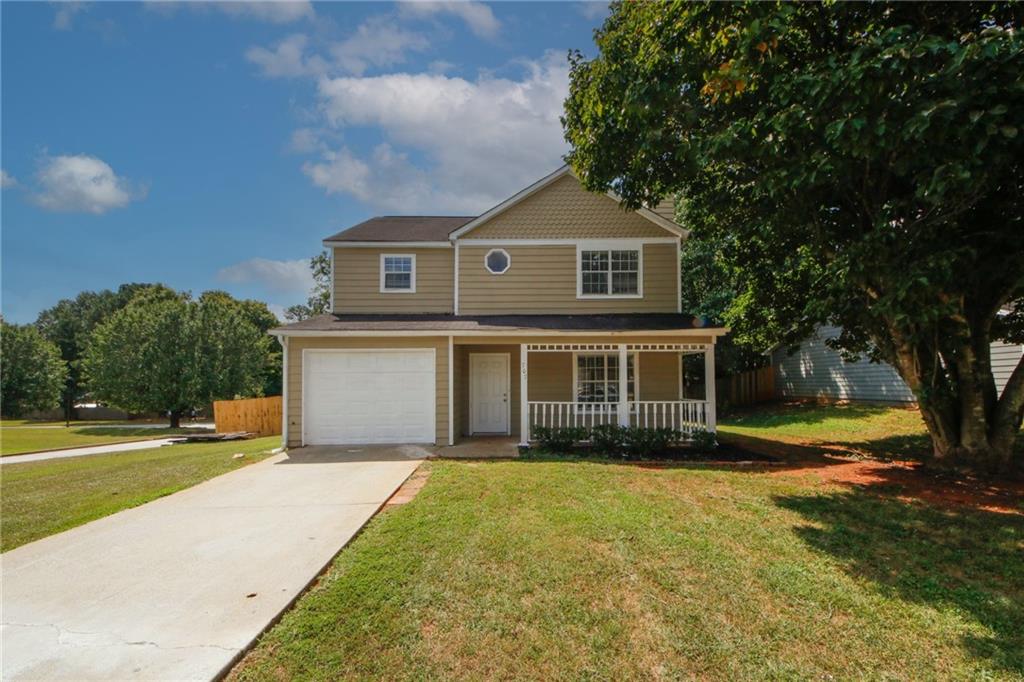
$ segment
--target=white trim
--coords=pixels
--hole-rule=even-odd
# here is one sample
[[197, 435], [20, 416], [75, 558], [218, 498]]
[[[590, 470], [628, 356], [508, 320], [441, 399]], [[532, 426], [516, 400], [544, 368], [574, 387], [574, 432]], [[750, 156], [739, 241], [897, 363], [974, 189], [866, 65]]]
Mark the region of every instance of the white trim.
[[[644, 270], [644, 243], [634, 240], [584, 240], [577, 243], [576, 248], [576, 296], [577, 300], [639, 299], [643, 298]], [[582, 290], [582, 254], [583, 250], [592, 251], [608, 251], [609, 265], [607, 286], [610, 293], [612, 282], [611, 257], [610, 251], [614, 250], [623, 251], [638, 251], [637, 290], [636, 294], [584, 294]]]
[[[381, 253], [379, 256], [379, 289], [380, 293], [393, 294], [416, 294], [416, 276], [417, 272], [416, 259], [416, 254], [400, 253]], [[406, 289], [389, 289], [385, 287], [385, 258], [407, 258], [411, 259], [411, 267], [410, 288]]]
[[614, 337], [627, 336], [705, 336], [714, 337], [726, 335], [731, 329], [720, 327], [667, 330], [593, 331], [561, 330], [557, 331], [536, 331], [528, 329], [522, 329], [503, 331], [463, 330], [459, 331], [445, 330], [302, 330], [288, 331], [284, 329], [270, 330], [269, 334], [275, 336], [313, 337], [445, 337], [450, 335], [457, 337], [491, 336], [500, 337], [567, 337], [578, 336], [582, 337], [601, 336]]
[[288, 367], [289, 343], [287, 337], [276, 337], [282, 349], [282, 447], [288, 448], [288, 416], [289, 412], [288, 377]]
[[449, 446], [454, 446], [454, 340], [452, 336], [448, 336], [448, 341], [448, 439]]
[[675, 286], [677, 297], [677, 313], [682, 313], [681, 277], [681, 239], [676, 239], [676, 254], [675, 258], [676, 266], [676, 282]]
[[[455, 240], [507, 210], [566, 175], [577, 176], [567, 164], [558, 169], [517, 193], [451, 233], [450, 239]], [[688, 236], [688, 231], [673, 222], [668, 220], [647, 208], [643, 207], [634, 211], [642, 217], [671, 233], [680, 236]], [[621, 205], [622, 201], [620, 196], [610, 190], [606, 195]]]
[[506, 365], [506, 424], [505, 435], [511, 435], [511, 381], [510, 360], [511, 354], [507, 352], [476, 352], [472, 353], [468, 353], [469, 415], [469, 426], [468, 430], [470, 437], [478, 433], [483, 434], [493, 433], [491, 432], [478, 432], [474, 430], [475, 405], [473, 391], [473, 358], [476, 356], [483, 356], [492, 355], [505, 357]]
[[385, 249], [390, 248], [452, 248], [452, 244], [447, 241], [368, 241], [364, 242], [348, 241], [338, 241], [324, 240], [322, 243], [324, 247], [331, 248], [381, 248]]
[[456, 230], [450, 233], [450, 239], [455, 240], [481, 224], [487, 221], [522, 201], [538, 191], [551, 184], [570, 172], [570, 168], [567, 164], [549, 174], [505, 200]]
[[716, 423], [716, 392], [715, 369], [715, 350], [713, 346], [705, 350], [704, 354], [705, 366], [705, 393], [707, 430], [713, 433], [717, 430]]
[[[577, 405], [588, 405], [578, 400], [578, 356], [600, 356], [604, 357], [616, 355], [621, 346], [625, 346], [627, 356], [633, 356], [634, 376], [634, 401], [628, 401], [628, 380], [627, 384], [627, 391], [622, 395], [627, 395], [627, 402], [635, 402], [639, 400], [640, 392], [640, 355], [641, 351], [629, 348], [627, 344], [616, 344], [603, 349], [595, 350], [573, 350], [572, 355], [572, 404]], [[530, 352], [545, 352], [542, 350], [530, 348]], [[604, 383], [608, 383], [607, 376]], [[607, 362], [606, 364], [606, 375], [607, 373]]]
[[308, 423], [306, 417], [306, 409], [309, 404], [308, 395], [308, 386], [307, 357], [316, 353], [330, 354], [358, 352], [362, 353], [371, 352], [388, 353], [405, 352], [430, 352], [432, 356], [434, 380], [433, 385], [433, 394], [434, 398], [431, 402], [430, 411], [433, 436], [431, 443], [437, 445], [437, 349], [433, 347], [385, 348], [353, 348], [340, 349], [334, 348], [302, 348], [302, 371], [301, 375], [302, 391], [301, 418], [302, 422], [301, 435], [301, 446], [305, 446], [307, 442], [307, 433]]
[[[511, 255], [503, 248], [492, 248], [484, 255], [484, 263], [485, 269], [489, 274], [496, 275], [502, 275], [508, 272], [511, 267], [512, 261]], [[504, 270], [500, 271], [501, 272], [491, 270], [488, 261], [490, 254], [498, 252], [503, 253], [507, 260], [507, 264]]]
[[330, 256], [330, 312], [334, 314], [335, 308], [334, 299], [335, 301], [335, 254], [333, 246], [328, 249]]
[[529, 246], [553, 246], [566, 245], [573, 246], [583, 243], [601, 242], [613, 245], [609, 248], [617, 248], [622, 244], [675, 244], [679, 242], [679, 237], [648, 237], [640, 238], [630, 237], [628, 238], [566, 238], [538, 239], [497, 238], [487, 239], [462, 239], [456, 242], [456, 247], [460, 244], [464, 246], [499, 246], [504, 247]]
[[520, 446], [527, 447], [530, 440], [528, 393], [528, 360], [529, 352], [526, 344], [520, 344]]
[[459, 315], [459, 301], [460, 289], [459, 285], [460, 273], [460, 247], [459, 243], [455, 243], [454, 250], [454, 267], [453, 308], [454, 315]]

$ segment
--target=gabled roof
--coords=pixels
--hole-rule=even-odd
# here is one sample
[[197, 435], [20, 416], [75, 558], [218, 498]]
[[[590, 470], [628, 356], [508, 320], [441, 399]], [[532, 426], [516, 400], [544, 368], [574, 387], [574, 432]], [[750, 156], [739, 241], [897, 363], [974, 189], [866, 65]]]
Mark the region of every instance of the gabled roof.
[[[567, 175], [576, 176], [568, 165], [565, 165], [553, 172], [455, 230], [449, 235], [453, 239], [457, 239], [516, 205], [541, 190]], [[688, 236], [688, 231], [654, 211], [647, 208], [639, 208], [636, 213], [676, 236]], [[622, 198], [613, 192], [607, 192], [608, 196], [621, 204]]]
[[372, 218], [331, 236], [326, 238], [324, 242], [407, 242], [430, 241], [447, 242], [452, 231], [472, 220], [473, 216], [384, 216]]

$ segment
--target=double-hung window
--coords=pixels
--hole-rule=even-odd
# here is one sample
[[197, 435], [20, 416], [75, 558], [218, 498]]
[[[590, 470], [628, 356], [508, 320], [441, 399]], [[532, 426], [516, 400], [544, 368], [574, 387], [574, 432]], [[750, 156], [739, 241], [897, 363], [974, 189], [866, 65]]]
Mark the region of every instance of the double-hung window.
[[[581, 354], [576, 354], [576, 381], [575, 391], [577, 403], [617, 403], [619, 399], [619, 357], [618, 353], [602, 354]], [[636, 394], [636, 379], [635, 354], [627, 354], [627, 400], [634, 401]]]
[[380, 292], [385, 293], [415, 293], [416, 281], [416, 266], [415, 255], [381, 254], [380, 259]]
[[584, 246], [579, 251], [579, 295], [583, 297], [604, 296], [639, 296], [641, 292], [641, 260], [639, 248], [621, 249], [608, 249], [588, 248]]

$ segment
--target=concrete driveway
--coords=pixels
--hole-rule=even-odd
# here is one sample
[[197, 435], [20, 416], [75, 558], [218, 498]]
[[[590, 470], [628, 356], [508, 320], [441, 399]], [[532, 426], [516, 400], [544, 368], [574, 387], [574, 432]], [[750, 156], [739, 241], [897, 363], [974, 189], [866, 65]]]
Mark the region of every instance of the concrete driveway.
[[430, 453], [416, 446], [356, 446], [349, 448], [305, 448], [265, 460], [147, 504], [29, 544], [2, 555], [2, 679], [212, 679], [225, 669], [296, 597]]

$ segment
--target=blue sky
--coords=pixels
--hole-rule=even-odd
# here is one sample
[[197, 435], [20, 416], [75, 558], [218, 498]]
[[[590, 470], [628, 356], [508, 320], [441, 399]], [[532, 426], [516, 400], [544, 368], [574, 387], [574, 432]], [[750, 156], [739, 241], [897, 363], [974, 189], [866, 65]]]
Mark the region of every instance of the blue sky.
[[2, 169], [2, 313], [8, 321], [29, 322], [59, 299], [128, 282], [159, 282], [196, 293], [213, 288], [267, 301], [275, 311], [304, 299], [309, 276], [304, 260], [318, 251], [322, 238], [375, 214], [477, 214], [559, 166], [565, 149], [558, 117], [567, 89], [566, 53], [571, 47], [593, 54], [592, 32], [608, 11], [601, 3], [297, 3], [1, 3], [0, 162]]

